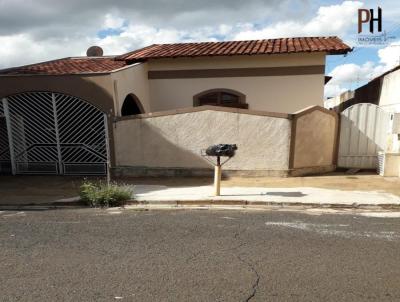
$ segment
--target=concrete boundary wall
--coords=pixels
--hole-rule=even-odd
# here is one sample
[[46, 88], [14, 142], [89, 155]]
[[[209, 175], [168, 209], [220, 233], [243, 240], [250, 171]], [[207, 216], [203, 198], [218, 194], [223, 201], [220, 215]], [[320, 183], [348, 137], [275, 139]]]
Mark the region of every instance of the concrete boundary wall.
[[[334, 153], [330, 153], [323, 150], [334, 148], [329, 130], [323, 130], [320, 135], [311, 136], [322, 151], [319, 159], [315, 162], [315, 151], [319, 148], [309, 149], [305, 148], [303, 142], [310, 143], [307, 136], [312, 129], [336, 127], [337, 120], [334, 113], [317, 106], [295, 114], [288, 114], [209, 106], [202, 106], [193, 108], [181, 109], [117, 118], [114, 124], [114, 134], [116, 158], [116, 165], [113, 169], [114, 175], [147, 176], [212, 176], [212, 165], [201, 156], [201, 151], [213, 144], [222, 143], [234, 143], [238, 145], [237, 155], [223, 167], [226, 175], [245, 176], [278, 176], [299, 175], [330, 170], [334, 165]], [[330, 137], [326, 139], [321, 139], [326, 133]], [[310, 158], [306, 157], [309, 151]]]
[[338, 145], [339, 117], [337, 113], [318, 106], [313, 106], [295, 113], [292, 118], [291, 141], [289, 167], [291, 176], [310, 174], [319, 174], [336, 170]]

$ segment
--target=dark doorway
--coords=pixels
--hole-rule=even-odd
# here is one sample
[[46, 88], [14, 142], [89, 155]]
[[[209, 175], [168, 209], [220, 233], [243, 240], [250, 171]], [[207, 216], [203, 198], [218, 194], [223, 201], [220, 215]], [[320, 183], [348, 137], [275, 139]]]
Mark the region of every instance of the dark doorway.
[[138, 98], [134, 95], [132, 94], [128, 94], [130, 95], [127, 95], [123, 103], [121, 111], [121, 116], [125, 116], [141, 114], [144, 113], [143, 107], [140, 102]]

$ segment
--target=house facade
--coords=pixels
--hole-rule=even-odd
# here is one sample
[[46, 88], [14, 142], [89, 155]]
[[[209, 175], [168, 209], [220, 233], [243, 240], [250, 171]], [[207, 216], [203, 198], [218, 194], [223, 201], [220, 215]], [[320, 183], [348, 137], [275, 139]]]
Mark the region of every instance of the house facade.
[[[280, 112], [293, 112], [314, 104], [322, 105], [324, 83], [325, 55], [320, 53], [297, 54], [271, 55], [267, 57], [257, 56], [206, 57], [167, 59], [158, 59], [143, 63], [147, 72], [149, 84], [149, 106], [152, 111], [161, 111], [182, 108], [187, 108], [206, 104], [211, 105], [234, 106], [247, 109]], [[225, 100], [219, 100], [222, 96], [218, 96], [218, 92], [225, 92]]]
[[[118, 56], [106, 57], [87, 57], [67, 58], [4, 70], [0, 71], [0, 116], [2, 128], [0, 132], [0, 167], [13, 173], [44, 173], [68, 174], [104, 171], [105, 161], [116, 167], [118, 161], [114, 140], [118, 118], [137, 117], [178, 113], [204, 106], [214, 106], [225, 108], [230, 112], [248, 112], [264, 114], [268, 112], [287, 115], [308, 107], [323, 104], [323, 93], [325, 78], [325, 55], [344, 54], [351, 49], [337, 37], [296, 38], [246, 41], [164, 44], [156, 44]], [[77, 125], [86, 130], [85, 135], [81, 134]], [[104, 118], [97, 117], [97, 113], [103, 114]], [[47, 131], [33, 131], [45, 128]]]

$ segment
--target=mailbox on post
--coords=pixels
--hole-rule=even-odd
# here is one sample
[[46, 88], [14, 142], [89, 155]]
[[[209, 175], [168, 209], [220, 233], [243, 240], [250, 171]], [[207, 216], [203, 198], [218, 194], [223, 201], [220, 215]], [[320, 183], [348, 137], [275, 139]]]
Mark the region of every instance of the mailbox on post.
[[[215, 196], [220, 196], [221, 171], [221, 167], [235, 155], [235, 151], [238, 149], [236, 144], [219, 144], [213, 145], [208, 147], [207, 149], [202, 151], [202, 155], [210, 162], [215, 166], [214, 171], [214, 184]], [[215, 162], [206, 157], [212, 157], [217, 158]], [[221, 162], [221, 157], [226, 157], [225, 161]]]

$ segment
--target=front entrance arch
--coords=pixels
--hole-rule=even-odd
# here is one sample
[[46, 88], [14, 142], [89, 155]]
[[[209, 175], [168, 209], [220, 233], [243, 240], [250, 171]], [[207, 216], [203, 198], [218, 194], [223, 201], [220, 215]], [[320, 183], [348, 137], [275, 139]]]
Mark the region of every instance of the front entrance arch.
[[6, 132], [2, 130], [0, 122], [0, 147], [7, 145], [9, 149], [0, 153], [0, 173], [8, 168], [12, 174], [45, 174], [76, 175], [107, 174], [108, 146], [107, 117], [102, 111], [82, 99], [72, 96], [55, 92], [26, 92], [9, 96], [3, 99], [0, 104], [0, 116], [4, 121]]

